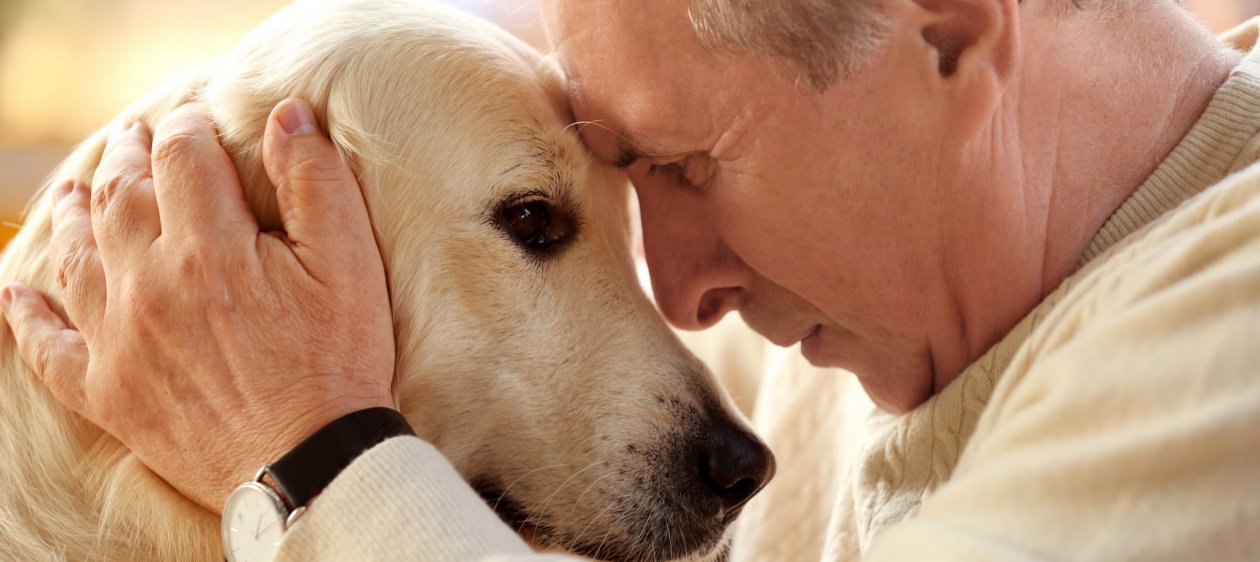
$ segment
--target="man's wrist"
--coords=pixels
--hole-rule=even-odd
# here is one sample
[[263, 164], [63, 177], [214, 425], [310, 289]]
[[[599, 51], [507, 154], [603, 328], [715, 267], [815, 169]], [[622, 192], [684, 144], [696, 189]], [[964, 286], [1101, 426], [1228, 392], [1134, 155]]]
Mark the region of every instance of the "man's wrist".
[[263, 472], [274, 482], [291, 510], [303, 507], [343, 470], [360, 455], [372, 447], [392, 437], [415, 434], [413, 430], [399, 411], [389, 407], [372, 407], [349, 413], [321, 427], [277, 459], [263, 468]]
[[[225, 503], [221, 530], [227, 559], [232, 562], [270, 558], [288, 527], [305, 511], [307, 504], [362, 454], [381, 442], [396, 436], [415, 435], [411, 427], [398, 410], [390, 407], [373, 407], [349, 413], [321, 427], [276, 460], [260, 469], [252, 480], [238, 486]], [[255, 530], [252, 534], [242, 528], [249, 521], [255, 521]], [[252, 553], [242, 558], [235, 556], [238, 551]]]
[[294, 401], [285, 403], [280, 400], [273, 400], [276, 412], [288, 412], [282, 415], [276, 414], [271, 428], [259, 427], [266, 435], [257, 441], [256, 458], [247, 459], [233, 485], [253, 475], [261, 466], [275, 462], [305, 440], [329, 424], [347, 415], [363, 410], [379, 407], [397, 409], [396, 402], [390, 394], [358, 397], [343, 396], [313, 404]]

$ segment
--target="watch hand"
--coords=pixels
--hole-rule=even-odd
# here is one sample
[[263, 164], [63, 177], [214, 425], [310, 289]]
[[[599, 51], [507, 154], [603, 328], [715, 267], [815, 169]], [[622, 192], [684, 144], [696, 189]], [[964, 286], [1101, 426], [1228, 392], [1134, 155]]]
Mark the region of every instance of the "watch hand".
[[255, 539], [259, 537], [262, 518], [263, 514], [259, 513], [255, 530], [253, 534]]
[[276, 525], [276, 521], [272, 521], [270, 524], [265, 527], [262, 528], [259, 532], [260, 535]]

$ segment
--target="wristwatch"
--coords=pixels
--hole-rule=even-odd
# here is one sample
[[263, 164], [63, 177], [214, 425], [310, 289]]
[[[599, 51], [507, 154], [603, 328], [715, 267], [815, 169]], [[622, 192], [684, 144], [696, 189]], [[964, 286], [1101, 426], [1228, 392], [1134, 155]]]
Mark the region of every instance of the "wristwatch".
[[273, 559], [285, 530], [303, 513], [311, 499], [317, 495], [358, 456], [380, 442], [395, 436], [414, 435], [412, 428], [397, 410], [382, 407], [362, 410], [339, 418], [314, 433], [277, 461], [259, 469], [253, 480], [237, 487], [227, 500], [223, 511], [222, 536], [225, 557], [228, 562], [266, 562]]

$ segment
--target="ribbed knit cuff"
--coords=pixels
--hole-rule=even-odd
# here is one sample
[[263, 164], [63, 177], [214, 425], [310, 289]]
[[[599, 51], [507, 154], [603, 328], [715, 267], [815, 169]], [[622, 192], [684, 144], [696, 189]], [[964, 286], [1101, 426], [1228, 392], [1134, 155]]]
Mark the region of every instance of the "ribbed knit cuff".
[[310, 562], [324, 560], [464, 562], [500, 556], [532, 555], [530, 548], [493, 513], [433, 446], [418, 438], [407, 436], [387, 440], [360, 456], [324, 490], [286, 533], [276, 560]]
[[[1240, 153], [1260, 135], [1260, 122], [1255, 117], [1260, 110], [1260, 50], [1253, 48], [1219, 89], [1195, 125], [1151, 175], [1099, 230], [1081, 257], [1077, 267], [1082, 267], [1125, 238], [1181, 205], [1188, 200], [1242, 167], [1239, 162]], [[1254, 32], [1254, 24], [1249, 24], [1250, 32], [1241, 30], [1237, 32], [1240, 37]], [[1246, 165], [1254, 160], [1255, 154], [1245, 157]]]

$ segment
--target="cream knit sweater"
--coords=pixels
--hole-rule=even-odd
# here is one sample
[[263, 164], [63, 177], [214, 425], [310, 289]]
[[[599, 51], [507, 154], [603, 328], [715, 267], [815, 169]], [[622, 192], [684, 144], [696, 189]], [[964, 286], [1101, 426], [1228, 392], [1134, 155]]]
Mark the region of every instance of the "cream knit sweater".
[[[780, 476], [740, 519], [735, 559], [775, 561], [1260, 560], [1260, 164], [1260, 90], [1260, 50], [1254, 48], [1260, 22], [1253, 22], [1225, 38], [1249, 54], [1223, 85], [1194, 129], [1098, 233], [1082, 259], [1082, 267], [956, 381], [917, 410], [897, 418], [876, 413], [853, 390], [848, 374], [801, 372], [781, 352], [764, 355], [760, 368], [770, 368], [756, 397], [754, 420], [780, 455]], [[498, 561], [571, 560], [559, 555], [535, 555], [488, 508], [432, 446], [416, 438], [396, 438], [371, 449], [337, 478], [285, 536], [279, 561]]]

